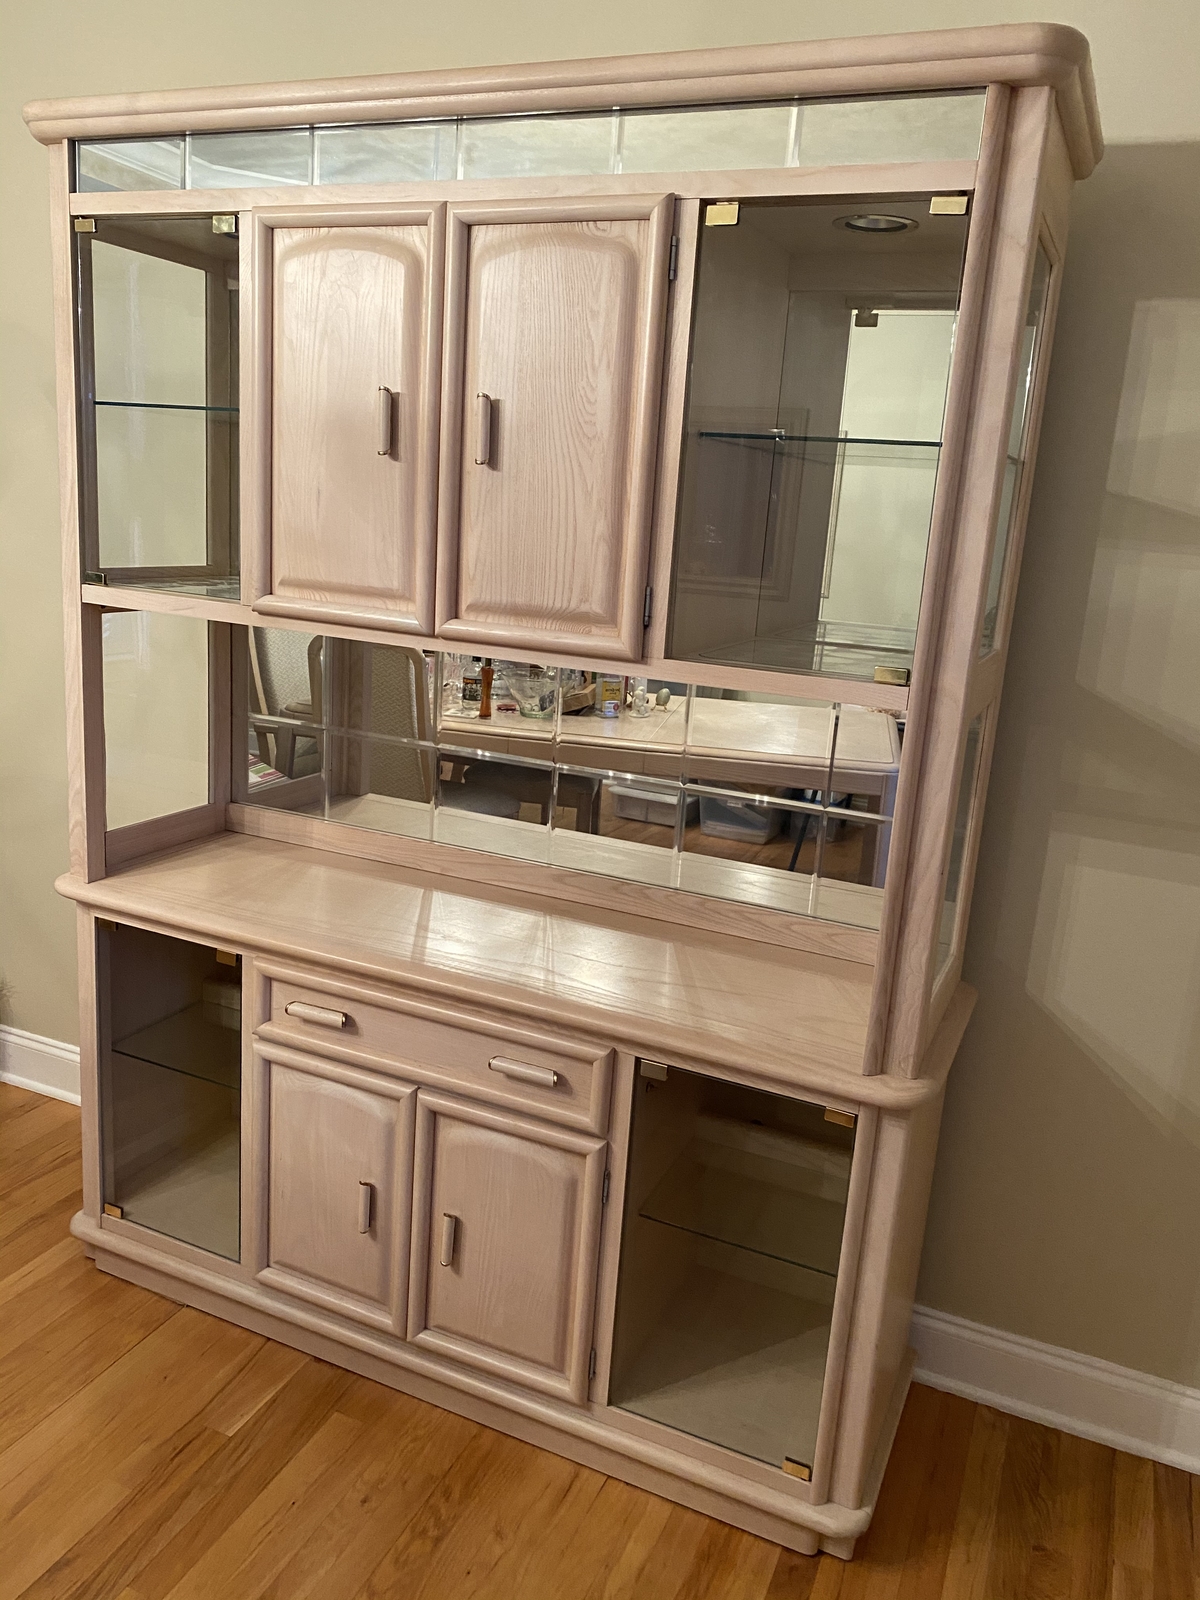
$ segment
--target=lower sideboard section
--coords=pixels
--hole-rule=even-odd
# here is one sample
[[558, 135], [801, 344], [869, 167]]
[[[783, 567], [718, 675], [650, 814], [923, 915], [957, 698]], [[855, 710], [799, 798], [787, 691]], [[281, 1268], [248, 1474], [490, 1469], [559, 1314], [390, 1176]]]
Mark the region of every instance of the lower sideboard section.
[[602, 1406], [579, 1407], [553, 1397], [519, 1389], [486, 1372], [469, 1370], [413, 1343], [405, 1343], [372, 1326], [354, 1324], [313, 1304], [300, 1304], [257, 1283], [236, 1279], [194, 1261], [168, 1257], [136, 1238], [106, 1230], [81, 1212], [72, 1220], [72, 1230], [102, 1270], [457, 1413], [808, 1555], [823, 1550], [847, 1560], [853, 1553], [855, 1540], [867, 1529], [911, 1374], [911, 1360], [905, 1367], [892, 1399], [864, 1504], [853, 1508], [827, 1501], [814, 1505], [654, 1440], [624, 1431], [612, 1411]]

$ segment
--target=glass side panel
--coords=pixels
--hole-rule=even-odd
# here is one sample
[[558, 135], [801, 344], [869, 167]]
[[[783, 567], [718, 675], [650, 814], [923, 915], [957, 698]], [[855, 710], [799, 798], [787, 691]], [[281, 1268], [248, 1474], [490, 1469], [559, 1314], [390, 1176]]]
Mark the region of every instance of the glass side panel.
[[998, 614], [1028, 440], [1030, 406], [1051, 277], [1051, 263], [1040, 244], [1036, 254], [1027, 307], [1010, 419], [1004, 476], [992, 539], [992, 549], [979, 650], [980, 657], [986, 655], [996, 647]]
[[82, 143], [77, 146], [77, 192], [91, 192], [178, 189], [184, 187], [184, 139], [180, 137], [163, 139], [138, 139], [123, 141], [101, 141]]
[[233, 633], [249, 700], [234, 730], [234, 799], [260, 807], [298, 811], [312, 818], [877, 929], [902, 746], [898, 719], [863, 707], [493, 659], [326, 638], [289, 629], [257, 627]]
[[823, 1107], [651, 1063], [641, 1063], [635, 1079], [630, 1153], [619, 1269], [609, 1403], [777, 1467], [787, 1461], [811, 1467], [814, 1460], [854, 1143], [854, 1129], [826, 1120]]
[[151, 613], [113, 610], [102, 616], [102, 639], [107, 828], [112, 829], [209, 803], [209, 681], [208, 624], [203, 620]]
[[309, 128], [295, 129], [191, 135], [188, 140], [187, 187], [222, 189], [312, 183], [312, 132]]
[[973, 818], [983, 721], [983, 714], [974, 718], [967, 731], [960, 773], [943, 894], [942, 914], [940, 923], [935, 971], [940, 974], [951, 960], [955, 947], [958, 906], [964, 860]]
[[82, 388], [80, 412], [84, 580], [122, 586], [174, 590], [236, 599], [238, 595], [238, 239], [214, 232], [211, 216], [194, 219], [97, 219], [94, 233], [77, 234]]
[[127, 1220], [232, 1260], [239, 1260], [240, 1194], [241, 959], [206, 946], [118, 924], [97, 929], [100, 1060], [100, 1100], [104, 1204]]
[[323, 184], [411, 182], [451, 179], [456, 176], [457, 121], [445, 121], [376, 126], [325, 127], [316, 129], [316, 167], [314, 182]]
[[[84, 141], [77, 146], [77, 189], [111, 189], [247, 187], [284, 183], [387, 182], [471, 177], [836, 166], [886, 162], [977, 159], [986, 94], [973, 90], [953, 93], [758, 104], [552, 113], [536, 116], [269, 130], [250, 133], [191, 135], [185, 140]], [[168, 151], [174, 145], [181, 157], [187, 156], [172, 168]], [[315, 163], [307, 142], [315, 133]]]
[[884, 198], [854, 202], [744, 202], [732, 226], [708, 217], [701, 232], [668, 649], [677, 658], [872, 679], [879, 670], [911, 670], [938, 465], [968, 218], [929, 215], [929, 200]]

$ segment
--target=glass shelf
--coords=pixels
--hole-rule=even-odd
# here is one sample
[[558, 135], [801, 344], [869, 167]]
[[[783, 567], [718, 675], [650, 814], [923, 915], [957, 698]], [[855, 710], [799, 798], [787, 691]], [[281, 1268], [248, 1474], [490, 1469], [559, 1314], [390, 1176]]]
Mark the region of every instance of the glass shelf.
[[235, 602], [240, 601], [240, 577], [225, 575], [196, 575], [184, 577], [161, 576], [140, 572], [135, 568], [83, 574], [83, 583], [114, 588], [133, 589]]
[[197, 412], [208, 414], [238, 415], [238, 408], [233, 406], [191, 404], [158, 402], [107, 400], [96, 400], [92, 403], [99, 408], [129, 409], [158, 411]]
[[823, 435], [791, 434], [783, 430], [772, 429], [763, 431], [698, 430], [699, 439], [739, 442], [744, 441], [757, 441], [777, 443], [813, 443], [840, 446], [884, 446], [941, 450], [941, 442], [937, 440]]
[[226, 1088], [238, 1089], [240, 1081], [241, 1038], [240, 1030], [223, 1026], [205, 1017], [203, 1004], [197, 1001], [159, 1022], [113, 1042], [114, 1051], [149, 1064]]
[[911, 672], [915, 649], [916, 630], [852, 624], [818, 622], [807, 627], [795, 628], [778, 634], [746, 638], [698, 653], [701, 660], [728, 665], [740, 665], [787, 672], [814, 673], [870, 681], [877, 666]]
[[837, 1276], [849, 1165], [848, 1155], [786, 1132], [718, 1118], [700, 1117], [697, 1134], [665, 1174], [639, 1209], [643, 1218], [831, 1277]]

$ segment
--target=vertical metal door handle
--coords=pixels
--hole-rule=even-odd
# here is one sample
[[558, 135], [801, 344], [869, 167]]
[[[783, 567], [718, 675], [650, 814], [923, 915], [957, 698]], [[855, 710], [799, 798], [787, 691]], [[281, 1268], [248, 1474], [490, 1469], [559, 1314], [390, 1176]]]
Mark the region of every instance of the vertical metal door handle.
[[480, 466], [490, 464], [492, 436], [492, 398], [484, 393], [480, 393], [477, 397], [478, 412], [477, 423], [477, 446], [475, 458], [475, 464]]
[[377, 429], [377, 453], [381, 456], [391, 455], [392, 446], [394, 394], [387, 386], [380, 386], [378, 392]]
[[440, 1260], [441, 1267], [450, 1267], [453, 1263], [456, 1243], [457, 1217], [449, 1212], [443, 1215]]
[[359, 1187], [359, 1201], [358, 1230], [360, 1234], [369, 1233], [371, 1224], [374, 1198], [374, 1185], [369, 1182], [360, 1180]]

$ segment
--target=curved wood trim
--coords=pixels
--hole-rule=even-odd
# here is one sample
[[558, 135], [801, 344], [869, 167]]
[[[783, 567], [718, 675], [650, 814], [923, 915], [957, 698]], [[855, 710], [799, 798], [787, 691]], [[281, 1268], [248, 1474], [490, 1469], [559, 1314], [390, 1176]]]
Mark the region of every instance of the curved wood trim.
[[997, 81], [1019, 87], [1046, 85], [1055, 89], [1076, 177], [1086, 177], [1103, 154], [1087, 40], [1079, 31], [1061, 24], [1025, 23], [868, 37], [371, 76], [31, 101], [22, 112], [33, 135], [44, 144], [67, 138], [122, 137], [295, 125], [299, 123], [374, 121], [760, 99], [911, 92], [983, 86]]

